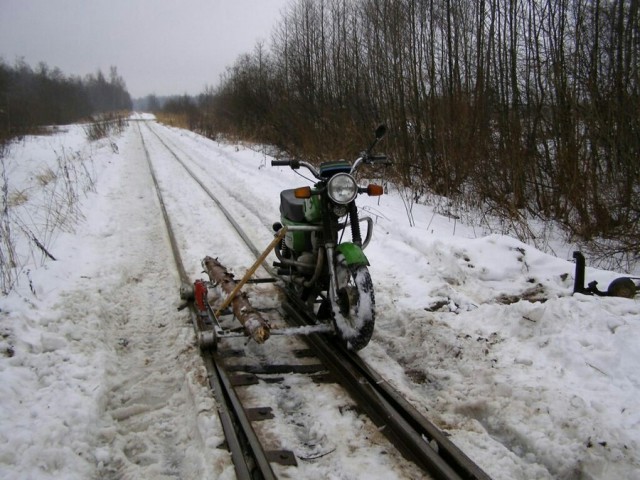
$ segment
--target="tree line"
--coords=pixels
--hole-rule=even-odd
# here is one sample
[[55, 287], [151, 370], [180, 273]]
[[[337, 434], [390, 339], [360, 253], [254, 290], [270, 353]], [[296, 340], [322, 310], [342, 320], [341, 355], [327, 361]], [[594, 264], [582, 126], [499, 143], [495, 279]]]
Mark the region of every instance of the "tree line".
[[27, 133], [40, 126], [47, 125], [68, 124], [96, 114], [112, 111], [131, 109], [132, 102], [123, 79], [118, 73], [116, 67], [111, 67], [108, 79], [100, 70], [83, 78], [65, 75], [57, 68], [51, 68], [43, 62], [34, 69], [23, 61], [19, 61], [12, 67], [0, 59], [0, 141]]
[[209, 87], [199, 98], [199, 127], [205, 134], [235, 134], [279, 146], [294, 155], [317, 159], [353, 155], [366, 141], [377, 122], [386, 122], [390, 130], [385, 146], [394, 157], [396, 180], [418, 196], [427, 191], [470, 205], [482, 205], [509, 219], [534, 218], [559, 221], [575, 239], [604, 241], [603, 257], [618, 253], [637, 260], [640, 249], [640, 37], [639, 0], [337, 0], [299, 0], [290, 4], [273, 33], [269, 48], [260, 42], [251, 53], [240, 56], [215, 89]]

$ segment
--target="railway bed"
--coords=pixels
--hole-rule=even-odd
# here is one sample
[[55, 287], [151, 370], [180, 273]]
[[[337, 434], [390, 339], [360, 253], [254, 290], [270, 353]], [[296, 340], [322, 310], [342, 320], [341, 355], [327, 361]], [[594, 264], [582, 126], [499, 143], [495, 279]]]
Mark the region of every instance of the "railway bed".
[[[217, 401], [219, 416], [238, 479], [274, 478], [296, 476], [292, 471], [302, 463], [309, 464], [330, 460], [340, 448], [337, 439], [327, 438], [318, 433], [324, 410], [336, 410], [335, 418], [342, 417], [361, 425], [365, 416], [373, 425], [369, 448], [389, 456], [400, 454], [405, 460], [397, 473], [398, 477], [449, 479], [489, 479], [487, 475], [448, 439], [446, 435], [408, 403], [400, 394], [377, 373], [365, 364], [357, 354], [339, 346], [328, 333], [309, 333], [319, 328], [313, 315], [290, 295], [277, 279], [266, 261], [262, 265], [268, 276], [265, 283], [256, 283], [250, 286], [251, 294], [275, 333], [265, 344], [259, 345], [236, 331], [240, 325], [226, 310], [215, 316], [214, 305], [208, 305], [209, 315], [204, 315], [192, 302], [188, 304], [196, 338], [200, 341], [202, 357], [208, 372], [210, 386]], [[223, 203], [197, 175], [187, 156], [147, 122], [138, 122], [138, 128], [156, 190], [180, 280], [184, 284], [191, 285], [194, 279], [188, 278], [175, 233], [175, 223], [169, 213], [147, 144], [152, 141], [163, 146], [223, 214], [250, 254], [257, 258], [260, 252]]]

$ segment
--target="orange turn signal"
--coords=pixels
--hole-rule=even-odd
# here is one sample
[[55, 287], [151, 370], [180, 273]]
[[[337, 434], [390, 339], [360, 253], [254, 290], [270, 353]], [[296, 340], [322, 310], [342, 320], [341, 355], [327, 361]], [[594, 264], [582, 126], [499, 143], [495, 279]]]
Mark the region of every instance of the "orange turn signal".
[[383, 195], [384, 191], [382, 186], [374, 184], [370, 184], [367, 188], [367, 194], [370, 196], [379, 196]]
[[295, 189], [294, 192], [294, 196], [297, 198], [302, 199], [306, 199], [311, 197], [311, 189], [308, 185], [304, 187], [300, 187]]

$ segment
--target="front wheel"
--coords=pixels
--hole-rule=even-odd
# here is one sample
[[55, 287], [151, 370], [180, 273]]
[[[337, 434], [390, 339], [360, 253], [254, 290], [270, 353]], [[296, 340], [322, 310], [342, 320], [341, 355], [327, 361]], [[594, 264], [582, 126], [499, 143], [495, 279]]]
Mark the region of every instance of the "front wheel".
[[336, 305], [333, 305], [333, 317], [338, 335], [346, 344], [349, 349], [360, 350], [368, 344], [372, 336], [375, 322], [375, 301], [372, 281], [367, 267], [363, 265], [350, 267], [341, 262], [336, 266], [337, 288], [337, 294]]

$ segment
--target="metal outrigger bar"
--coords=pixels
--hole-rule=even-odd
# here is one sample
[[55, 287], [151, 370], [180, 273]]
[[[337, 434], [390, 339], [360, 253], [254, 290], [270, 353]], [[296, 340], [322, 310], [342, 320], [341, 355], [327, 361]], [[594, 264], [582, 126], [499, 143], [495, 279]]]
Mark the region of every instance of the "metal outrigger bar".
[[[289, 336], [300, 335], [325, 334], [334, 334], [336, 329], [331, 325], [328, 324], [324, 325], [319, 325], [296, 327], [289, 327], [277, 329], [271, 329], [270, 332], [271, 335]], [[217, 338], [250, 338], [244, 333], [231, 330], [215, 329]]]
[[315, 325], [296, 327], [291, 327], [279, 329], [272, 329], [271, 332], [272, 335], [281, 335], [285, 336], [300, 335], [306, 335], [326, 333], [335, 334], [335, 329], [333, 325], [327, 324], [322, 324], [320, 325]]
[[[249, 341], [253, 339], [244, 332], [230, 330], [226, 330], [216, 325], [213, 329], [203, 331], [198, 334], [198, 345], [202, 350], [217, 349], [217, 344], [220, 339], [239, 338], [247, 338]], [[335, 334], [335, 328], [331, 325], [327, 324], [325, 325], [318, 325], [295, 327], [290, 327], [270, 330], [270, 335], [275, 336], [288, 336], [301, 335], [324, 334]]]
[[[228, 338], [252, 338], [247, 332], [245, 326], [232, 329], [222, 327], [220, 320], [220, 315], [231, 315], [235, 317], [235, 312], [229, 308], [214, 310], [207, 298], [209, 288], [215, 285], [212, 281], [196, 280], [193, 285], [183, 285], [180, 290], [181, 298], [187, 302], [180, 309], [186, 307], [192, 301], [198, 316], [208, 319], [205, 326], [209, 327], [198, 332], [197, 339], [199, 347], [204, 350], [216, 350], [219, 339]], [[294, 327], [289, 327], [273, 329], [269, 328], [269, 334], [281, 336], [324, 334], [335, 334], [335, 327], [331, 324], [319, 324]]]

